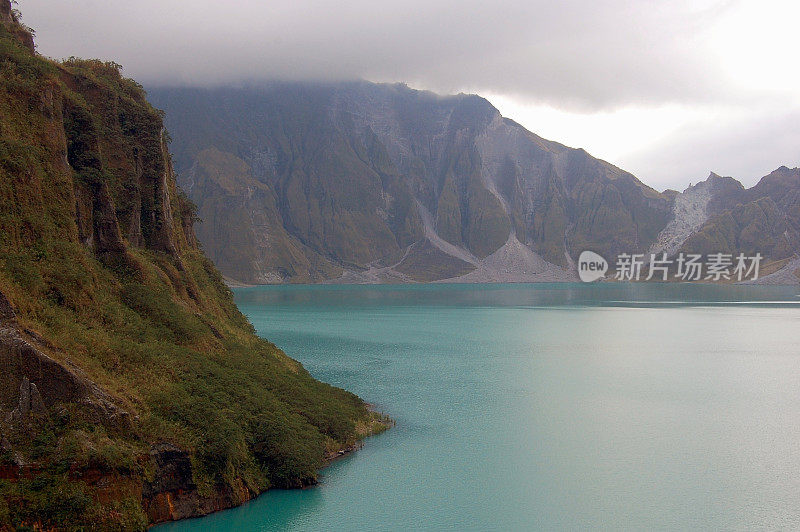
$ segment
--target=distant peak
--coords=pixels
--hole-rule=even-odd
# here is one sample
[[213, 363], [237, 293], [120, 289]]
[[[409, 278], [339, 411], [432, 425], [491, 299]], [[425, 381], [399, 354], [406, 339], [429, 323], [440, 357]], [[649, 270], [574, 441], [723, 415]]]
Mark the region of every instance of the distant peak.
[[771, 173], [781, 173], [781, 174], [797, 172], [800, 169], [796, 168], [793, 169], [788, 167], [784, 165], [783, 165], [778, 168]]
[[788, 177], [798, 175], [800, 175], [800, 168], [790, 168], [784, 165], [769, 173], [765, 178], [768, 178], [774, 176], [779, 178], [782, 177]]
[[706, 180], [706, 182], [718, 184], [723, 184], [734, 183], [739, 184], [739, 181], [732, 177], [728, 176], [722, 176], [712, 171], [709, 176]]

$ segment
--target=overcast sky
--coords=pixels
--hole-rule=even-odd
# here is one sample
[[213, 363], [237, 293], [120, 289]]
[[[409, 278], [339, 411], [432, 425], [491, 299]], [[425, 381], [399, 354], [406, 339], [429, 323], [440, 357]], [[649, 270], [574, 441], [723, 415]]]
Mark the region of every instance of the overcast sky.
[[800, 3], [793, 0], [499, 0], [313, 1], [293, 0], [191, 1], [165, 0], [18, 0], [24, 22], [36, 29], [39, 52], [58, 59], [73, 55], [113, 60], [124, 65], [126, 74], [147, 86], [228, 84], [263, 79], [362, 79], [399, 82], [444, 93], [473, 92], [486, 96], [504, 114], [543, 136], [587, 151], [632, 172], [654, 188], [683, 188], [706, 177], [710, 170], [738, 178], [748, 186], [779, 165], [800, 166], [800, 71], [798, 67]]

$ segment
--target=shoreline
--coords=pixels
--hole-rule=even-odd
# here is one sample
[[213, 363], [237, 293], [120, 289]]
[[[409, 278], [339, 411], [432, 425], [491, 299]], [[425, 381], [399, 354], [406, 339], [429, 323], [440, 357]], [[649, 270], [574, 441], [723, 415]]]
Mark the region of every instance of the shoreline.
[[[279, 488], [271, 486], [265, 490], [255, 493], [241, 485], [242, 490], [235, 494], [241, 497], [234, 500], [230, 487], [225, 487], [215, 491], [214, 495], [197, 500], [196, 507], [199, 513], [176, 518], [167, 517], [149, 522], [147, 526], [147, 531], [168, 523], [203, 518], [218, 512], [238, 507], [255, 499], [274, 489], [309, 489], [319, 485], [318, 477], [312, 482], [305, 482], [300, 479], [297, 486], [285, 488]], [[376, 411], [373, 404], [364, 403], [370, 415], [368, 420], [356, 426], [357, 439], [337, 449], [324, 451], [322, 464], [317, 471], [319, 473], [335, 462], [346, 457], [363, 448], [367, 438], [383, 433], [395, 426], [396, 422], [384, 413]], [[163, 502], [171, 510], [179, 501], [168, 495]]]
[[[372, 416], [369, 423], [364, 428], [367, 430], [359, 430], [359, 427], [356, 428], [359, 438], [353, 443], [336, 450], [328, 451], [323, 458], [323, 469], [332, 463], [357, 451], [363, 448], [365, 440], [370, 437], [379, 435], [396, 426], [396, 422], [387, 415], [376, 410], [374, 404], [366, 403], [366, 407]], [[315, 485], [312, 483], [309, 487]]]

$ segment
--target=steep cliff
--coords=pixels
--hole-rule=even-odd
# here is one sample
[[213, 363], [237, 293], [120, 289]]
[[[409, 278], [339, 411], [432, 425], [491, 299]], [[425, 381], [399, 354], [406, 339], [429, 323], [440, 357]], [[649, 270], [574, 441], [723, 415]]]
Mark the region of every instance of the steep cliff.
[[301, 365], [258, 336], [236, 306], [219, 273], [199, 249], [194, 234], [195, 207], [177, 189], [161, 115], [148, 104], [140, 85], [121, 76], [118, 64], [72, 59], [59, 64], [36, 55], [30, 32], [20, 23], [8, 0], [0, 0], [0, 353], [0, 527], [140, 529], [153, 522], [199, 515], [243, 502], [271, 486], [293, 487], [312, 483], [327, 455], [352, 446], [381, 423], [355, 395], [314, 380]]
[[487, 101], [473, 94], [444, 97], [406, 87], [359, 82], [333, 84], [279, 83], [248, 89], [151, 89], [151, 99], [167, 111], [166, 119], [175, 136], [173, 146], [179, 180], [199, 209], [198, 237], [222, 272], [237, 280], [254, 283], [340, 280], [572, 280], [570, 262], [585, 248], [608, 254], [648, 249], [670, 217], [671, 199], [643, 185], [634, 176], [578, 150], [542, 139], [504, 117]]

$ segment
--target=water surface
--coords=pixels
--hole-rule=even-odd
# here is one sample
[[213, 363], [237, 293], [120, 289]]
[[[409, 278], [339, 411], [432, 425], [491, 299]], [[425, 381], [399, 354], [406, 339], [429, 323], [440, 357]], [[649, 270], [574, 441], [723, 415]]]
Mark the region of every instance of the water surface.
[[204, 518], [163, 526], [159, 530], [375, 530], [430, 529], [490, 530], [547, 529], [707, 529], [800, 528], [800, 299], [797, 288], [680, 285], [676, 284], [523, 285], [291, 286], [236, 289], [236, 302], [260, 332], [302, 363], [318, 378], [353, 391], [397, 419], [395, 429], [367, 441], [363, 450], [325, 469], [320, 487], [300, 491], [271, 491], [244, 506]]

